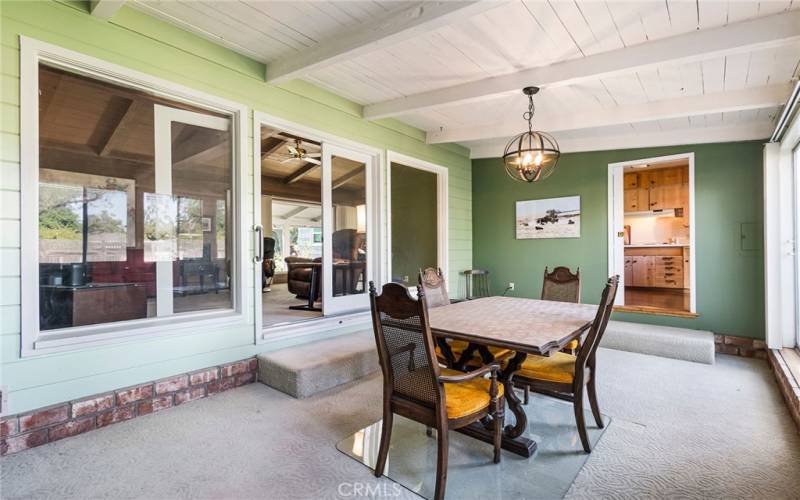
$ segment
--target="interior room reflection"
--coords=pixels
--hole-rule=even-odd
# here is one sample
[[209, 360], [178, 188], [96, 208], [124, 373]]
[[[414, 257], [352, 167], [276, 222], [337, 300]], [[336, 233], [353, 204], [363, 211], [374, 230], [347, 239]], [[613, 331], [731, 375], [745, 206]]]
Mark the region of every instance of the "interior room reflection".
[[193, 116], [224, 118], [220, 115], [131, 89], [40, 65], [39, 132], [40, 145], [39, 196], [40, 328], [44, 330], [155, 317], [192, 311], [232, 308], [231, 286], [232, 252], [231, 229], [232, 143], [229, 124], [219, 130], [172, 121], [167, 123], [170, 136], [159, 152], [155, 144], [155, 108], [191, 111]]
[[[319, 142], [262, 125], [261, 132], [261, 208], [262, 224], [265, 228], [262, 296], [263, 326], [268, 327], [316, 318], [324, 313], [324, 285], [322, 179], [322, 148]], [[331, 296], [336, 297], [365, 293], [367, 224], [366, 203], [366, 168], [364, 164], [334, 155], [331, 159]]]
[[321, 148], [320, 143], [266, 127], [261, 127], [261, 212], [262, 224], [265, 229], [264, 247], [262, 309], [264, 327], [316, 318], [322, 315], [322, 261]]

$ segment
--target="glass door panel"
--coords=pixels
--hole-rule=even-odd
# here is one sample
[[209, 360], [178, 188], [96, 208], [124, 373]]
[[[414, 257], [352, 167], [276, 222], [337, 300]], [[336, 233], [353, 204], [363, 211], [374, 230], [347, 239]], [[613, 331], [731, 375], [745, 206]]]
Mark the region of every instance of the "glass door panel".
[[323, 221], [324, 241], [323, 264], [324, 314], [328, 315], [364, 309], [368, 307], [367, 289], [372, 272], [374, 253], [371, 249], [371, 220], [373, 212], [371, 191], [372, 171], [372, 158], [367, 155], [335, 146], [323, 145]]
[[217, 116], [155, 105], [155, 193], [144, 193], [144, 261], [156, 262], [157, 311], [158, 317], [180, 313], [234, 308], [233, 285], [232, 197], [233, 169], [232, 133], [230, 119]]

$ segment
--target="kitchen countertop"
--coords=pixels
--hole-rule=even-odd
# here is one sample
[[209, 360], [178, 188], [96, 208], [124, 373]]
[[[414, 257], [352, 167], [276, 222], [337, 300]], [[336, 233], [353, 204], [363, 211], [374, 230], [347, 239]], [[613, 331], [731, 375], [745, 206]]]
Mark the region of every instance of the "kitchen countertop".
[[653, 247], [657, 248], [662, 247], [687, 247], [691, 246], [687, 243], [682, 244], [680, 243], [651, 243], [649, 244], [628, 244], [623, 246], [626, 248], [649, 248]]

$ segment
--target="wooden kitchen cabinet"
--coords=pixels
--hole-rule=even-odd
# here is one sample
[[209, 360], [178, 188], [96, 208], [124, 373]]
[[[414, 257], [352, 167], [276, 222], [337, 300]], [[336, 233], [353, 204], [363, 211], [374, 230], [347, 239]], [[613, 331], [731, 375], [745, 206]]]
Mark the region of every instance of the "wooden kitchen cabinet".
[[654, 247], [650, 248], [628, 248], [625, 252], [625, 286], [644, 287], [669, 288], [680, 289], [689, 287], [688, 274], [688, 248], [674, 247]]
[[624, 260], [624, 284], [631, 286], [633, 282], [633, 270], [632, 265], [633, 257], [626, 256]]
[[624, 211], [629, 212], [683, 208], [688, 210], [688, 167], [674, 167], [634, 173], [625, 173], [624, 178]]
[[652, 256], [634, 255], [632, 262], [632, 277], [631, 286], [649, 287], [654, 286], [654, 276], [653, 267], [654, 261]]

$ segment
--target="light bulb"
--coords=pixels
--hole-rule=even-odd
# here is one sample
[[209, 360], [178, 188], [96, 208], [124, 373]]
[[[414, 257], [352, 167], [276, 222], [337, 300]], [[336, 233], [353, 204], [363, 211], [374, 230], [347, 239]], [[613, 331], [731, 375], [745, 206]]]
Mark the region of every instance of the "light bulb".
[[534, 162], [537, 167], [541, 166], [542, 162], [543, 162], [544, 158], [541, 152], [538, 152], [534, 160]]
[[523, 166], [527, 166], [531, 164], [532, 160], [532, 157], [530, 153], [528, 152], [526, 152], [521, 162]]

